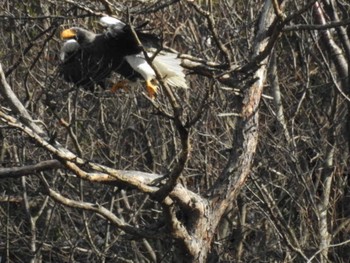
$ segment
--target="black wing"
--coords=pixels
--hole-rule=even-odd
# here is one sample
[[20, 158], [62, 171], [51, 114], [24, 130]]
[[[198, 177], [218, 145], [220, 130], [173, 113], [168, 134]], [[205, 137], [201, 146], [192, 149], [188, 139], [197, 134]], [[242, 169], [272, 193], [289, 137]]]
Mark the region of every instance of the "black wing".
[[[120, 51], [124, 56], [129, 55], [139, 54], [142, 50], [141, 46], [138, 44], [135, 38], [130, 26], [116, 19], [115, 20], [115, 24], [102, 24], [107, 28], [107, 32], [105, 33], [106, 37], [112, 41], [116, 49], [120, 50]], [[151, 47], [154, 48], [160, 48], [160, 39], [156, 35], [148, 33], [143, 32], [142, 29], [146, 24], [142, 25], [137, 27], [136, 26], [135, 31], [138, 37], [142, 44], [146, 49]]]
[[[126, 25], [120, 21], [115, 25], [107, 25], [107, 30], [104, 35], [106, 42], [107, 46], [106, 48], [113, 57], [113, 71], [123, 76], [128, 79], [133, 81], [138, 78], [142, 78], [142, 76], [137, 72], [126, 62], [125, 58], [126, 56], [139, 54], [142, 50], [142, 48], [137, 42], [135, 38], [129, 25]], [[155, 48], [159, 47], [160, 41], [158, 37], [152, 34], [141, 32], [141, 28], [136, 28], [136, 32], [143, 46], [146, 48], [152, 47]]]
[[94, 51], [96, 48], [93, 43], [87, 47], [81, 47], [76, 41], [76, 48], [67, 47], [67, 42], [63, 46], [61, 56], [62, 62], [60, 66], [60, 73], [63, 78], [68, 82], [72, 83], [85, 89], [93, 91], [96, 85], [98, 85], [105, 89], [106, 85], [106, 79], [110, 76], [112, 69], [112, 62], [108, 58], [107, 54], [103, 55], [102, 53]]

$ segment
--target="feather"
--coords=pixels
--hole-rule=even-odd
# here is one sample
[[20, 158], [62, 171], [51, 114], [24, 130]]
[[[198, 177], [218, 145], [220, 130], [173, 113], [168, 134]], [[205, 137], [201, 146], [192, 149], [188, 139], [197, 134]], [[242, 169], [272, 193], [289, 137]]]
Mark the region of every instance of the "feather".
[[77, 52], [80, 48], [80, 47], [79, 43], [75, 40], [74, 39], [70, 39], [66, 41], [65, 41], [61, 49], [60, 56], [61, 61], [62, 61], [66, 60], [68, 55]]
[[[180, 64], [181, 60], [178, 58], [176, 53], [160, 52], [155, 58], [152, 63], [166, 83], [173, 87], [188, 88], [183, 70]], [[156, 75], [154, 71], [151, 66], [147, 63], [143, 54], [139, 53], [140, 54], [126, 56], [126, 60], [134, 70], [141, 74], [146, 81], [154, 79]], [[148, 53], [149, 58], [153, 56], [152, 53]]]
[[181, 61], [176, 53], [162, 52], [160, 52], [155, 58], [153, 61], [153, 64], [157, 69], [161, 75], [164, 79], [166, 83], [173, 87], [188, 88], [187, 81], [186, 83], [185, 75], [183, 71], [183, 67], [181, 65]]

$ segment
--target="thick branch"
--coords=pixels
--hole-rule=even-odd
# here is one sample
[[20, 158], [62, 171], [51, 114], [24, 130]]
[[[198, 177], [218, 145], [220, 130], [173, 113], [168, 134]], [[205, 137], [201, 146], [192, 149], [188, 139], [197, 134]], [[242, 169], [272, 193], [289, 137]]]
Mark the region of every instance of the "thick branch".
[[[143, 192], [150, 193], [155, 192], [158, 188], [147, 185], [152, 183], [156, 180], [158, 180], [163, 176], [155, 174], [137, 172], [135, 175], [131, 172], [123, 173], [119, 171], [96, 163], [90, 162], [80, 158], [68, 151], [59, 147], [56, 147], [24, 125], [19, 122], [14, 118], [0, 111], [0, 119], [8, 125], [22, 131], [35, 141], [42, 147], [58, 158], [63, 165], [79, 177], [85, 180], [93, 182], [109, 183], [117, 185], [121, 185], [136, 188]], [[88, 167], [91, 171], [86, 171], [86, 168], [82, 169], [80, 166]]]
[[212, 227], [216, 227], [229, 204], [232, 204], [250, 173], [254, 155], [257, 147], [259, 126], [259, 105], [266, 76], [266, 67], [268, 54], [267, 51], [277, 36], [274, 34], [269, 38], [267, 35], [268, 30], [275, 21], [276, 16], [273, 11], [272, 5], [270, 1], [266, 1], [259, 21], [257, 34], [254, 46], [253, 60], [260, 56], [263, 49], [265, 58], [261, 67], [254, 72], [254, 79], [256, 79], [248, 89], [244, 98], [241, 113], [242, 118], [239, 121], [234, 137], [235, 144], [226, 167], [209, 194], [211, 197], [211, 207], [215, 210]]
[[98, 204], [94, 204], [86, 202], [77, 201], [67, 198], [63, 196], [59, 193], [50, 188], [48, 184], [45, 182], [47, 190], [49, 196], [57, 202], [69, 207], [77, 208], [98, 213], [111, 222], [116, 226], [127, 233], [137, 237], [158, 238], [165, 237], [161, 232], [148, 231], [144, 229], [140, 229], [125, 222], [119, 218], [109, 210], [102, 206]]
[[5, 98], [11, 109], [16, 115], [20, 116], [20, 119], [34, 131], [39, 134], [40, 134], [45, 137], [45, 132], [37, 125], [36, 125], [31, 117], [23, 105], [16, 96], [7, 82], [6, 78], [0, 62], [0, 94]]

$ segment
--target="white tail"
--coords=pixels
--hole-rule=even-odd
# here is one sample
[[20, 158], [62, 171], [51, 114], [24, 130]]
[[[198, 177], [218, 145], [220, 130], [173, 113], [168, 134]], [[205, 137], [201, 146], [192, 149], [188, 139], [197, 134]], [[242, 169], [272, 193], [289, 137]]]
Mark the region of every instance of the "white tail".
[[[155, 58], [153, 61], [153, 64], [157, 69], [163, 78], [166, 83], [173, 87], [188, 88], [188, 87], [183, 70], [182, 66], [180, 65], [182, 60], [178, 58], [176, 53], [162, 52], [160, 52]], [[151, 58], [151, 53], [150, 56]]]

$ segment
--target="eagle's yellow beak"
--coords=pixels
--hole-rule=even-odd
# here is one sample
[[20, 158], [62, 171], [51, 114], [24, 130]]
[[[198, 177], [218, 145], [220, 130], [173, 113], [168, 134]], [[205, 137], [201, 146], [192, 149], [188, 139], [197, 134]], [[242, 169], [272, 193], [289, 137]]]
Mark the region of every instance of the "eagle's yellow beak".
[[71, 29], [67, 29], [63, 31], [62, 31], [60, 35], [60, 36], [62, 40], [71, 39], [75, 37], [76, 37], [76, 33], [75, 30]]

